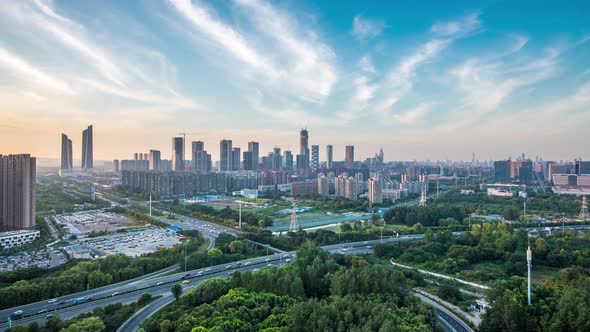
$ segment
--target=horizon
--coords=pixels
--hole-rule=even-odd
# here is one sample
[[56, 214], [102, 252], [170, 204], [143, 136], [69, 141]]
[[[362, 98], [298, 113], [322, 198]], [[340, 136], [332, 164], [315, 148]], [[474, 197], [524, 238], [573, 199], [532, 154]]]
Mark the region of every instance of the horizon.
[[355, 160], [364, 160], [383, 148], [386, 160], [471, 160], [473, 152], [478, 160], [497, 160], [526, 153], [529, 157], [540, 156], [547, 160], [590, 159], [586, 143], [590, 138], [590, 59], [590, 22], [584, 14], [590, 9], [588, 2], [539, 6], [534, 2], [489, 1], [445, 3], [431, 1], [417, 5], [411, 2], [358, 4], [354, 2], [333, 3], [317, 1], [279, 2], [244, 0], [221, 2], [178, 0], [144, 3], [109, 1], [90, 3], [43, 1], [6, 2], [0, 9], [0, 68], [1, 97], [0, 152], [4, 154], [28, 153], [39, 158], [59, 158], [61, 132], [72, 140], [74, 159], [80, 158], [82, 130], [91, 123], [94, 127], [94, 156], [96, 160], [131, 159], [133, 153], [160, 150], [164, 159], [171, 157], [171, 138], [187, 131], [187, 142], [201, 140], [214, 160], [219, 160], [219, 140], [229, 139], [244, 152], [248, 141], [259, 141], [261, 156], [277, 145], [283, 150], [298, 151], [298, 128], [308, 127], [310, 145], [320, 145], [320, 160], [325, 160], [325, 145], [334, 145], [334, 160], [343, 160], [345, 145], [355, 145]]

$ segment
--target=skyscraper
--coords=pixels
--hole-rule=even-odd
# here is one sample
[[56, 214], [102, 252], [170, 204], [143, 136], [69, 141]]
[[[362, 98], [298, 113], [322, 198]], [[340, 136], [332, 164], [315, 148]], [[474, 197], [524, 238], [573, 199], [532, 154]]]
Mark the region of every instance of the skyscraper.
[[0, 155], [0, 230], [4, 231], [9, 230], [15, 230], [29, 228], [35, 226], [36, 192], [36, 158], [32, 157], [28, 154], [22, 154], [18, 155]]
[[345, 154], [345, 164], [346, 168], [350, 169], [354, 167], [354, 146], [350, 145], [348, 145], [344, 148], [346, 149]]
[[330, 186], [328, 177], [322, 176], [318, 178], [318, 194], [324, 196], [328, 196], [329, 194], [329, 186]]
[[115, 159], [112, 164], [112, 172], [116, 174], [118, 174], [120, 171], [120, 164], [119, 160]]
[[209, 172], [208, 160], [208, 156], [207, 152], [204, 148], [204, 142], [200, 141], [193, 141], [191, 147], [192, 145], [192, 163], [191, 167], [193, 172]]
[[328, 145], [326, 146], [327, 150], [326, 152], [327, 156], [327, 163], [326, 167], [330, 170], [333, 166], [333, 147], [332, 145]]
[[62, 133], [61, 140], [61, 170], [70, 170], [73, 168], [72, 147], [72, 142], [68, 137], [67, 135]]
[[242, 168], [245, 170], [252, 170], [253, 163], [252, 161], [252, 157], [253, 153], [250, 151], [244, 151], [242, 155]]
[[85, 170], [89, 170], [93, 169], [93, 128], [91, 124], [88, 128], [83, 131], [82, 136], [82, 155], [81, 168]]
[[231, 171], [232, 169], [232, 159], [233, 155], [232, 148], [232, 142], [233, 141], [224, 139], [220, 141], [220, 171]]
[[232, 148], [232, 152], [231, 169], [233, 171], [239, 171], [241, 167], [241, 149], [238, 147], [234, 148]]
[[250, 170], [256, 170], [258, 169], [259, 157], [259, 143], [257, 142], [252, 141], [248, 143], [248, 151], [252, 153]]
[[312, 171], [316, 171], [319, 167], [319, 146], [317, 145], [312, 145], [311, 154], [311, 164], [310, 164]]
[[287, 150], [288, 151], [284, 151], [284, 157], [283, 155], [284, 163], [284, 169], [291, 171], [293, 168], [293, 157], [292, 152]]
[[182, 172], [185, 170], [184, 165], [184, 141], [183, 137], [172, 137], [172, 154], [171, 158], [172, 164], [172, 170], [176, 172]]
[[310, 154], [308, 142], [309, 140], [308, 131], [306, 128], [302, 128], [300, 132], [300, 153], [303, 157], [303, 166], [302, 164], [300, 168], [304, 168], [305, 169], [309, 167], [310, 163]]
[[381, 180], [374, 178], [370, 178], [368, 182], [368, 198], [370, 202], [374, 204], [377, 203], [379, 204], [383, 202], [383, 183]]
[[282, 166], [283, 161], [282, 159], [281, 150], [279, 147], [275, 147], [273, 150], [272, 157], [272, 169], [278, 170], [282, 169], [283, 165]]
[[507, 182], [510, 180], [511, 174], [511, 161], [509, 160], [502, 160], [498, 161], [494, 161], [494, 167], [495, 181], [498, 182]]
[[149, 170], [158, 171], [160, 170], [161, 154], [162, 153], [158, 150], [150, 150], [149, 155]]

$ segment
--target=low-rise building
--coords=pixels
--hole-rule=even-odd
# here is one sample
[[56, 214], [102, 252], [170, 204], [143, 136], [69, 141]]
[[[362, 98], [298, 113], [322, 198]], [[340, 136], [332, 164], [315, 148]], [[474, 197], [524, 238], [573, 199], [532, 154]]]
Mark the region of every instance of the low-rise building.
[[32, 242], [36, 239], [40, 237], [40, 231], [36, 230], [21, 230], [17, 231], [13, 231], [0, 233], [0, 248], [10, 248], [20, 246]]

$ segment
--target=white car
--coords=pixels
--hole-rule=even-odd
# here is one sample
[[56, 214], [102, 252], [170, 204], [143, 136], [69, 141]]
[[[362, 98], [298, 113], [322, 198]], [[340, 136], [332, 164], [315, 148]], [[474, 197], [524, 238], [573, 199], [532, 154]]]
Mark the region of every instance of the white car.
[[244, 265], [244, 266], [248, 266], [252, 263], [248, 261], [249, 262], [245, 262]]
[[47, 303], [51, 304], [52, 303], [56, 303], [57, 301], [57, 299], [50, 299], [50, 301], [49, 299]]

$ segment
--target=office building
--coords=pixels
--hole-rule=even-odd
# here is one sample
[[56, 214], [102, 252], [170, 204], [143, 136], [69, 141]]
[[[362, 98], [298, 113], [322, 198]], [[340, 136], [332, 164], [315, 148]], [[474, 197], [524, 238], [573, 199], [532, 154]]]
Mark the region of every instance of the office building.
[[300, 182], [295, 182], [291, 183], [291, 195], [296, 196], [304, 196], [313, 194], [317, 193], [318, 188], [317, 190], [318, 182], [316, 181], [304, 181]]
[[35, 226], [36, 190], [36, 158], [32, 157], [28, 154], [21, 154], [17, 155], [0, 155], [0, 230], [7, 231], [30, 228]]
[[345, 164], [346, 168], [351, 169], [354, 167], [354, 146], [350, 145], [347, 145], [345, 148]]
[[381, 180], [374, 178], [370, 178], [368, 182], [368, 197], [369, 201], [373, 204], [378, 204], [383, 203], [383, 183]]
[[18, 247], [31, 242], [40, 237], [40, 231], [36, 230], [19, 230], [17, 231], [12, 231], [8, 232], [0, 233], [0, 248], [7, 248]]
[[345, 197], [352, 200], [357, 200], [359, 192], [358, 187], [358, 183], [356, 179], [352, 177], [349, 177], [345, 182]]
[[67, 171], [72, 170], [73, 166], [72, 143], [73, 142], [69, 139], [67, 135], [62, 133], [61, 140], [61, 170], [63, 171]]
[[133, 160], [137, 160], [135, 161], [139, 160], [139, 153], [134, 153], [133, 158]]
[[112, 163], [112, 172], [116, 174], [118, 174], [120, 171], [120, 165], [119, 160], [115, 159]]
[[331, 145], [327, 145], [326, 149], [327, 161], [326, 167], [329, 169], [333, 168], [333, 146]]
[[301, 168], [298, 164], [298, 168], [302, 169], [306, 169], [309, 167], [310, 163], [310, 154], [308, 142], [309, 140], [308, 130], [304, 128], [300, 130], [300, 152], [299, 154], [303, 156], [302, 159]]
[[161, 152], [158, 150], [150, 150], [148, 160], [148, 164], [149, 170], [155, 171], [159, 171], [160, 167], [161, 157]]
[[494, 166], [495, 182], [501, 183], [502, 182], [509, 182], [510, 178], [510, 174], [511, 170], [510, 165], [510, 160], [502, 160], [498, 161], [494, 161]]
[[279, 170], [281, 170], [283, 167], [283, 162], [281, 153], [281, 149], [279, 147], [275, 147], [273, 150], [272, 157], [272, 169]]
[[185, 158], [184, 157], [184, 137], [173, 137], [172, 140], [172, 154], [171, 158], [172, 164], [172, 170], [176, 172], [182, 172], [185, 170], [184, 163]]
[[82, 136], [82, 155], [81, 168], [84, 170], [93, 170], [93, 127], [91, 124], [88, 128], [83, 131]]
[[289, 171], [293, 170], [293, 155], [291, 151], [287, 150], [288, 151], [284, 151], [283, 160], [284, 158], [284, 169]]
[[575, 162], [574, 169], [574, 173], [578, 175], [585, 175], [590, 174], [590, 161], [584, 161], [578, 160], [576, 161]]
[[312, 145], [311, 154], [311, 168], [315, 173], [319, 167], [319, 146], [317, 145]]
[[232, 142], [233, 141], [224, 139], [220, 141], [220, 165], [219, 170], [222, 171], [231, 171], [232, 169], [232, 159], [233, 155], [232, 146]]
[[252, 141], [248, 143], [248, 151], [252, 153], [250, 170], [256, 170], [258, 169], [259, 159], [259, 143], [257, 142]]
[[231, 170], [234, 171], [238, 171], [240, 170], [241, 162], [241, 149], [239, 148], [232, 148], [232, 157], [231, 166], [232, 164]]
[[193, 141], [191, 145], [191, 153], [192, 157], [191, 166], [193, 172], [207, 172], [211, 170], [210, 163], [210, 156], [204, 148], [204, 142], [200, 141]]

